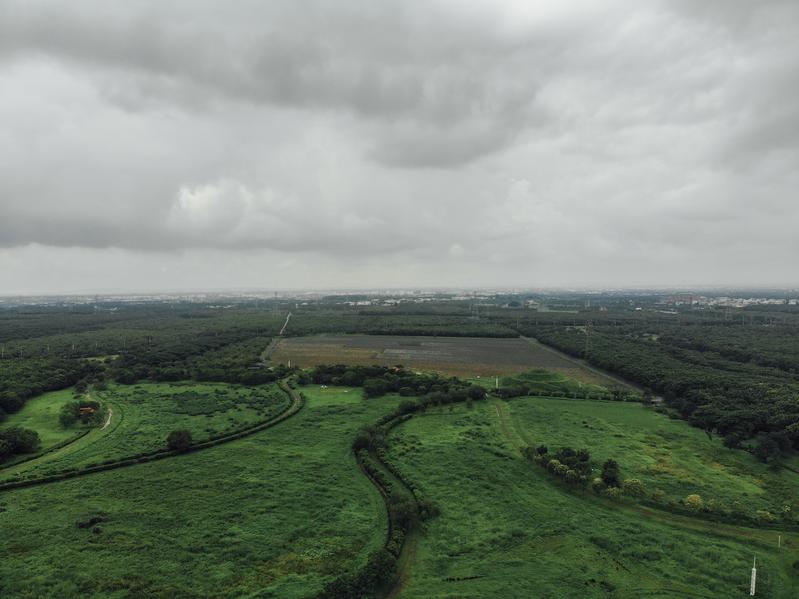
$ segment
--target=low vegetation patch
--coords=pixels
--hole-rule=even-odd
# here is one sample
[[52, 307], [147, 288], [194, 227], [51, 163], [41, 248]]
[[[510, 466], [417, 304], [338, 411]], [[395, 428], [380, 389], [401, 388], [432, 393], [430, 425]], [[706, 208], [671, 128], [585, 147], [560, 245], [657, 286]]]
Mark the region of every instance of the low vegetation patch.
[[[144, 383], [136, 385], [109, 385], [106, 390], [95, 393], [101, 402], [112, 410], [110, 426], [102, 430], [98, 429], [76, 442], [5, 471], [5, 481], [40, 477], [88, 466], [95, 466], [137, 457], [168, 448], [167, 435], [176, 430], [187, 430], [194, 443], [200, 442], [239, 430], [269, 419], [284, 409], [289, 400], [276, 384], [256, 387], [235, 386], [218, 383], [185, 383]], [[105, 419], [101, 409], [88, 415], [88, 420], [96, 423]], [[74, 414], [78, 402], [82, 407], [87, 401], [65, 403], [62, 409]], [[83, 415], [77, 415], [78, 423]]]
[[639, 481], [640, 493], [625, 493], [621, 483], [618, 494], [675, 511], [690, 512], [684, 502], [689, 495], [700, 495], [704, 504], [699, 514], [752, 523], [767, 521], [758, 511], [768, 512], [776, 522], [793, 523], [799, 506], [799, 483], [794, 472], [762, 463], [748, 452], [728, 449], [719, 438], [711, 438], [680, 420], [670, 418], [638, 403], [608, 402], [529, 397], [512, 400], [507, 404], [516, 426], [529, 447], [548, 446], [551, 452], [560, 447], [587, 447], [595, 461], [594, 472], [608, 459], [617, 460], [622, 484], [627, 479]]

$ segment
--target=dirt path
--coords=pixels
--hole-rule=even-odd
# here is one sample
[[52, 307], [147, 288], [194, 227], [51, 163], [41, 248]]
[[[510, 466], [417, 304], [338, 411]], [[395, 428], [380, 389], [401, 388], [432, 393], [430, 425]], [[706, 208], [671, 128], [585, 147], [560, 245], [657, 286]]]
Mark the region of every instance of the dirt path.
[[414, 530], [406, 538], [400, 555], [397, 562], [397, 579], [394, 585], [386, 596], [386, 599], [395, 599], [401, 595], [408, 583], [411, 577], [413, 563], [415, 562], [419, 537], [418, 531]]
[[105, 423], [103, 425], [100, 430], [105, 430], [111, 423], [113, 413], [113, 409], [109, 407], [108, 416]]
[[499, 399], [490, 399], [494, 406], [497, 416], [501, 434], [510, 444], [514, 448], [520, 451], [528, 444], [521, 434], [510, 414], [510, 409], [506, 401]]
[[270, 360], [272, 355], [279, 345], [281, 340], [279, 337], [274, 337], [262, 353], [260, 357], [261, 358], [261, 362], [265, 367]]
[[279, 333], [279, 336], [283, 336], [287, 327], [289, 323], [290, 317], [291, 319], [292, 314], [290, 311], [288, 314], [285, 322]]

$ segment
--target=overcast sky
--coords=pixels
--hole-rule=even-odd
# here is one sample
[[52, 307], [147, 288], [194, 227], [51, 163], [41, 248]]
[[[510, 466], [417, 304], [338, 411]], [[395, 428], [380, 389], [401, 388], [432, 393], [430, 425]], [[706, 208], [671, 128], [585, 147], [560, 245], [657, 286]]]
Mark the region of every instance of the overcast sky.
[[799, 1], [750, 0], [486, 2], [426, 1], [41, 2], [0, 0], [0, 294], [145, 290], [444, 286], [799, 285]]

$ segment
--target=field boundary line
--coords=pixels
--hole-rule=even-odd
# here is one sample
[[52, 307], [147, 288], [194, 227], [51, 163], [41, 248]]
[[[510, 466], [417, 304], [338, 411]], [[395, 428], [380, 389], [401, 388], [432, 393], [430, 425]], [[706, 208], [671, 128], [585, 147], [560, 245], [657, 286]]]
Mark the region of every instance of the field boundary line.
[[290, 397], [291, 401], [285, 410], [266, 421], [256, 424], [251, 427], [218, 437], [196, 444], [185, 450], [161, 450], [104, 464], [32, 479], [0, 483], [0, 492], [39, 485], [58, 482], [77, 477], [145, 463], [191, 453], [244, 438], [272, 427], [289, 418], [301, 410], [304, 404], [302, 395], [294, 390], [285, 380], [280, 380], [277, 385]]

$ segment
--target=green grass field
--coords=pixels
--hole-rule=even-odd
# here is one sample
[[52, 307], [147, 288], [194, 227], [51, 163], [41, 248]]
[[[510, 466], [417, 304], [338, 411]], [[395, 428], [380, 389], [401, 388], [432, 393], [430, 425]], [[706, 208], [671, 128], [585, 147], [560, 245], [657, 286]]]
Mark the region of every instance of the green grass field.
[[[695, 492], [724, 501], [743, 499], [753, 510], [799, 496], [789, 473], [770, 470], [743, 452], [729, 450], [696, 429], [634, 403], [532, 397], [446, 405], [415, 416], [392, 431], [387, 456], [441, 512], [411, 536], [400, 561], [401, 583], [390, 596], [404, 598], [709, 598], [746, 596], [752, 557], [757, 554], [759, 569], [758, 597], [788, 599], [799, 595], [799, 534], [721, 524], [567, 489], [519, 453], [527, 445], [588, 447], [597, 462], [611, 456], [619, 461], [623, 477], [636, 477], [676, 498]], [[366, 556], [385, 542], [387, 518], [383, 499], [357, 466], [350, 447], [357, 430], [394, 409], [403, 398], [364, 399], [360, 389], [311, 385], [300, 388], [308, 399], [304, 408], [286, 421], [251, 436], [193, 453], [50, 484], [0, 493], [0, 597], [265, 597], [297, 599], [314, 597], [325, 581], [363, 565]], [[188, 383], [114, 386], [102, 397], [120, 418], [113, 427], [89, 434], [59, 459], [71, 464], [117, 456], [159, 440], [179, 422], [200, 436], [264, 416], [289, 401], [275, 386], [252, 388]]]
[[609, 393], [608, 387], [593, 383], [581, 382], [563, 373], [541, 369], [536, 369], [525, 372], [500, 378], [500, 386], [511, 386], [517, 384], [523, 384], [529, 388], [531, 392], [536, 392], [544, 394], [556, 392], [571, 394], [587, 394], [604, 395]]
[[[349, 446], [356, 430], [397, 406], [398, 397], [362, 400], [360, 390], [306, 388], [308, 403], [299, 413], [276, 426], [242, 439], [190, 454], [32, 488], [0, 493], [0, 597], [83, 597], [94, 594], [105, 597], [309, 597], [318, 591], [324, 580], [361, 563], [369, 552], [385, 541], [387, 519], [382, 498], [357, 468]], [[98, 534], [75, 525], [94, 516], [103, 517]]]
[[[522, 409], [528, 399], [505, 402], [492, 400], [418, 416], [397, 428], [392, 438], [391, 460], [440, 508], [441, 514], [429, 523], [412, 552], [401, 597], [477, 597], [596, 598], [737, 597], [746, 595], [753, 554], [759, 556], [759, 597], [790, 598], [799, 594], [799, 572], [791, 566], [799, 557], [799, 536], [782, 534], [783, 549], [777, 550], [777, 532], [715, 524], [574, 493], [554, 483], [547, 473], [519, 456], [519, 448], [527, 444], [528, 427], [515, 427], [512, 413], [523, 412], [534, 419], [534, 408]], [[558, 413], [571, 402], [536, 399], [530, 404]], [[549, 443], [576, 443], [566, 432], [549, 431]], [[594, 401], [596, 411], [623, 409], [630, 405]]]
[[[269, 418], [288, 406], [288, 398], [275, 384], [253, 388], [214, 383], [143, 383], [134, 386], [114, 385], [95, 395], [112, 413], [110, 425], [104, 429], [97, 428], [88, 435], [71, 444], [36, 459], [0, 471], [0, 479], [24, 476], [39, 476], [65, 469], [99, 463], [166, 448], [166, 436], [174, 429], [189, 429], [195, 441], [201, 441]], [[48, 415], [42, 417], [44, 430], [58, 429], [57, 410], [36, 408]], [[36, 406], [43, 406], [51, 393], [30, 402]], [[50, 415], [55, 419], [55, 427], [51, 424]], [[69, 435], [74, 435], [76, 430], [70, 429]]]
[[45, 450], [74, 436], [81, 430], [79, 426], [64, 428], [59, 424], [59, 411], [64, 404], [73, 400], [72, 388], [47, 393], [27, 401], [19, 412], [10, 415], [0, 428], [7, 428], [15, 426], [36, 430], [39, 434], [42, 444], [40, 449]]
[[709, 440], [706, 434], [680, 420], [674, 420], [636, 403], [554, 399], [531, 397], [511, 400], [507, 404], [514, 426], [527, 443], [536, 446], [543, 444], [554, 449], [563, 446], [588, 449], [598, 463], [612, 457], [620, 463], [622, 478], [637, 478], [644, 482], [649, 492], [659, 489], [665, 493], [665, 500], [678, 501], [690, 494], [699, 494], [705, 502], [712, 501], [727, 509], [736, 508], [754, 517], [757, 510], [767, 510], [775, 515], [781, 514], [785, 505], [799, 511], [799, 475], [784, 469], [774, 468], [759, 461], [748, 452], [726, 448], [718, 437]]

